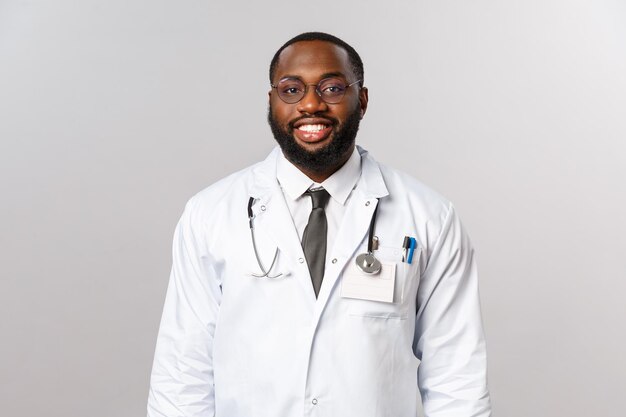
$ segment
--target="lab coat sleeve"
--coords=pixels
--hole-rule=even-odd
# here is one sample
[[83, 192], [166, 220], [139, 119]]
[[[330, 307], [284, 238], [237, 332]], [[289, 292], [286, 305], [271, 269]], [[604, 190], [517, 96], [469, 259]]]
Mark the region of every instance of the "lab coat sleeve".
[[450, 204], [447, 211], [442, 214], [443, 221], [440, 234], [428, 259], [417, 296], [418, 307], [413, 350], [421, 362], [418, 371], [418, 381], [426, 417], [486, 417], [491, 415], [490, 401], [486, 378], [486, 353], [480, 308], [477, 273], [473, 248], [453, 208]]
[[204, 230], [200, 220], [195, 217], [192, 198], [187, 205], [175, 231], [173, 247], [173, 264], [158, 336], [151, 378], [147, 417], [211, 417], [215, 414], [212, 354], [213, 338], [221, 293], [210, 257], [206, 250], [201, 230]]

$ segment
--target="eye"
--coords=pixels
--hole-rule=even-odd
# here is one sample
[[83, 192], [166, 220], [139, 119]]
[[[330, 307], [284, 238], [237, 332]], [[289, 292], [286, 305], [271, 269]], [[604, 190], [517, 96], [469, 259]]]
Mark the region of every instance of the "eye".
[[287, 96], [296, 96], [304, 92], [304, 87], [302, 83], [296, 80], [292, 80], [286, 79], [288, 80], [283, 80], [278, 84], [277, 89], [280, 95]]
[[327, 80], [321, 82], [319, 88], [321, 93], [327, 95], [333, 95], [342, 94], [346, 89], [345, 85], [342, 81], [335, 79]]
[[289, 95], [296, 95], [303, 91], [297, 87], [284, 87], [286, 88], [282, 88], [282, 94]]
[[322, 91], [325, 91], [333, 93], [344, 91], [342, 90], [345, 89], [339, 86], [328, 86]]

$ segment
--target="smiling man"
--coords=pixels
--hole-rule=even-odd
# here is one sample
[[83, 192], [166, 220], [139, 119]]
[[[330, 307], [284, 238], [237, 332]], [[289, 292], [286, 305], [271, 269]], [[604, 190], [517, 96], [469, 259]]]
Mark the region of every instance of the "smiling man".
[[336, 37], [321, 33], [304, 33], [285, 43], [271, 61], [268, 121], [278, 146], [264, 161], [221, 180], [194, 196], [188, 203], [175, 232], [172, 271], [156, 348], [148, 407], [149, 417], [281, 417], [302, 416], [415, 417], [420, 391], [426, 417], [491, 415], [486, 378], [486, 359], [473, 248], [450, 202], [409, 176], [377, 163], [364, 149], [355, 146], [356, 134], [369, 104], [361, 58], [353, 48]]

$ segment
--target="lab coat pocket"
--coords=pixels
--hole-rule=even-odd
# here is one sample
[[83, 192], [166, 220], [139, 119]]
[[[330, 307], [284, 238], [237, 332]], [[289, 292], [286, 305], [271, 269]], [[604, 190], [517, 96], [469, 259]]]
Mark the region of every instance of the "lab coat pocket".
[[419, 277], [417, 265], [419, 262], [419, 251], [416, 251], [416, 256], [411, 264], [402, 261], [402, 248], [388, 247], [381, 246], [373, 253], [383, 264], [383, 270], [386, 266], [391, 266], [395, 268], [393, 294], [393, 302], [385, 302], [354, 298], [343, 298], [344, 302], [348, 305], [348, 315], [358, 317], [365, 317], [375, 319], [388, 319], [403, 320], [409, 317], [409, 313], [415, 305], [415, 297], [417, 285], [417, 281]]

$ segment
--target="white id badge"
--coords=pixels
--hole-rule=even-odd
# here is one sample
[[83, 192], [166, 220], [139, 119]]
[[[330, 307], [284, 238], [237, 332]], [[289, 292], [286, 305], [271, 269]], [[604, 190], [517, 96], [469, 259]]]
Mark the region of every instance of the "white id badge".
[[388, 262], [381, 262], [382, 266], [381, 271], [377, 274], [368, 274], [361, 271], [354, 262], [350, 262], [343, 275], [341, 291], [341, 296], [345, 298], [353, 298], [358, 299], [393, 303], [394, 296], [395, 274], [396, 264]]

